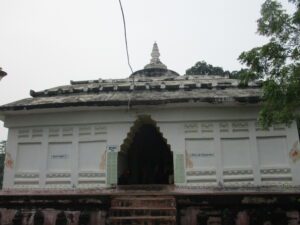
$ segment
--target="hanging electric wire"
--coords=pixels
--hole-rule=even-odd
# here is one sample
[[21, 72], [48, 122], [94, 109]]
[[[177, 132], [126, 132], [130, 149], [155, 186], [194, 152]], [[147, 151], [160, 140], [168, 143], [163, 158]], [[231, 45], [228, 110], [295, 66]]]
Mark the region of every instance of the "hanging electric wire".
[[[119, 3], [122, 14], [123, 21], [124, 33], [125, 42], [127, 58], [128, 65], [131, 71], [131, 74], [133, 74], [133, 70], [131, 65], [130, 63], [130, 59], [128, 47], [127, 33], [126, 24], [125, 16], [121, 0], [119, 0]], [[130, 110], [131, 104], [131, 95], [129, 95], [128, 98], [128, 110]], [[135, 86], [134, 76], [132, 76], [132, 84], [133, 86], [132, 93], [134, 92]]]
[[122, 14], [123, 21], [124, 31], [125, 43], [126, 49], [127, 59], [128, 65], [131, 71], [132, 74], [133, 72], [133, 71], [132, 67], [130, 63], [130, 59], [128, 47], [127, 33], [126, 24], [125, 16], [121, 0], [119, 0], [120, 7]]

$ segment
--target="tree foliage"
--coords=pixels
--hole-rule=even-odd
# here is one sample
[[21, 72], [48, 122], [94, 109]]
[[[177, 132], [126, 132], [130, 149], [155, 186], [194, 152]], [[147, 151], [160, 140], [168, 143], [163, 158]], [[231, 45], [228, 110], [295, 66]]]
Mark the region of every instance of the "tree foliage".
[[299, 116], [297, 110], [299, 106], [300, 88], [300, 0], [288, 0], [295, 7], [293, 13], [288, 13], [278, 1], [274, 0], [266, 0], [261, 8], [261, 18], [258, 19], [258, 34], [269, 38], [269, 42], [262, 46], [254, 48], [241, 54], [238, 59], [247, 66], [247, 70], [240, 76], [241, 82], [246, 83], [251, 80], [263, 79], [263, 106], [260, 115], [260, 121], [264, 127], [269, 126], [274, 123], [288, 123]]
[[186, 74], [189, 75], [222, 75], [220, 76], [230, 75], [231, 73], [232, 72], [226, 71], [224, 71], [224, 69], [222, 67], [214, 66], [205, 62], [206, 61], [200, 61], [195, 64], [195, 65], [190, 68], [186, 70]]
[[186, 75], [198, 75], [196, 76], [209, 75], [228, 76], [233, 79], [240, 79], [241, 76], [245, 76], [244, 75], [247, 71], [248, 73], [248, 69], [242, 69], [235, 71], [224, 70], [222, 67], [218, 66], [214, 66], [204, 61], [200, 61], [190, 68], [186, 70]]

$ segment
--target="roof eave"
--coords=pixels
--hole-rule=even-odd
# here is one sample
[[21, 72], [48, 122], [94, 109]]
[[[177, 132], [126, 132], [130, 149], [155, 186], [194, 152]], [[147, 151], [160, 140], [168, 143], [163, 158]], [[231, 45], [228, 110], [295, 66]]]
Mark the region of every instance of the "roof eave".
[[127, 107], [133, 108], [131, 107], [146, 106], [151, 106], [177, 104], [189, 104], [197, 106], [206, 105], [252, 105], [259, 105], [261, 102], [261, 98], [258, 96], [250, 96], [246, 97], [222, 98], [213, 98], [209, 97], [194, 99], [189, 98], [179, 99], [174, 99], [152, 100], [133, 100], [129, 103], [128, 101], [111, 101], [79, 102], [53, 103], [46, 104], [32, 105], [5, 106], [0, 107], [0, 116], [3, 116], [12, 112], [30, 111], [34, 110], [45, 109], [53, 109], [72, 108], [87, 107], [89, 108], [94, 107], [98, 108], [113, 107], [113, 108], [118, 107]]

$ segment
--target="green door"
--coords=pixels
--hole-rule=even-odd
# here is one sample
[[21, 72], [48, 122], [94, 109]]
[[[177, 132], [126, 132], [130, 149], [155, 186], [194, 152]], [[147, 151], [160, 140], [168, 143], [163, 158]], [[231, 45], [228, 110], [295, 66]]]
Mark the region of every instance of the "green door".
[[175, 157], [175, 169], [174, 173], [175, 177], [175, 184], [185, 183], [185, 171], [184, 158], [184, 154], [176, 154]]
[[118, 152], [107, 152], [107, 184], [112, 185], [113, 185], [117, 184], [118, 180], [118, 173], [117, 175], [118, 167]]

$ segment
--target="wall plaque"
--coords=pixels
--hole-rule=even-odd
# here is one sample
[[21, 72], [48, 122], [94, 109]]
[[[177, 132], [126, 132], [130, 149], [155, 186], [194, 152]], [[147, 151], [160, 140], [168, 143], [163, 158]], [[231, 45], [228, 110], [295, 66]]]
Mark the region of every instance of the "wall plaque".
[[68, 155], [66, 154], [61, 154], [59, 155], [51, 155], [51, 159], [67, 159], [68, 157]]
[[118, 150], [118, 146], [116, 145], [107, 145], [107, 151], [110, 152], [117, 152]]
[[212, 153], [191, 153], [190, 156], [193, 157], [214, 157], [214, 154]]

